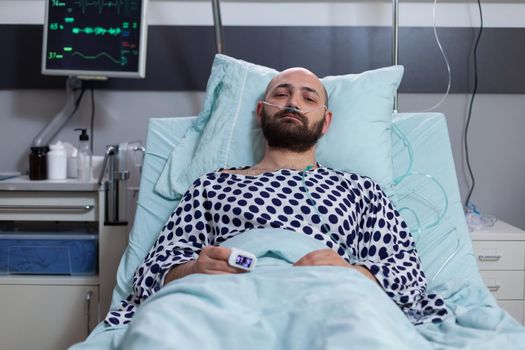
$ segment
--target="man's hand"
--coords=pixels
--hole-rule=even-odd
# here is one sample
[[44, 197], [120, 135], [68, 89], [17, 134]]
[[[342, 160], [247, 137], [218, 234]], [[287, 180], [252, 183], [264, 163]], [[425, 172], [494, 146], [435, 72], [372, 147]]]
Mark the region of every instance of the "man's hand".
[[348, 263], [339, 255], [334, 251], [330, 249], [321, 249], [309, 253], [304, 256], [296, 262], [295, 261], [294, 266], [334, 266], [349, 267], [353, 266]]
[[336, 266], [347, 267], [352, 268], [360, 272], [368, 278], [377, 283], [377, 281], [372, 273], [366, 268], [362, 266], [350, 264], [344, 260], [341, 256], [334, 251], [330, 249], [321, 249], [309, 253], [304, 256], [296, 262], [295, 261], [294, 266]]
[[223, 247], [213, 246], [205, 246], [202, 250], [197, 260], [193, 261], [193, 273], [216, 274], [239, 273], [246, 272], [246, 271], [230, 266], [228, 262], [229, 257], [231, 253], [231, 249]]
[[166, 284], [173, 280], [181, 278], [194, 273], [213, 274], [242, 273], [247, 271], [232, 267], [228, 263], [228, 259], [231, 252], [231, 249], [223, 247], [211, 246], [207, 246], [202, 249], [198, 259], [176, 266], [169, 271], [164, 280], [164, 284]]

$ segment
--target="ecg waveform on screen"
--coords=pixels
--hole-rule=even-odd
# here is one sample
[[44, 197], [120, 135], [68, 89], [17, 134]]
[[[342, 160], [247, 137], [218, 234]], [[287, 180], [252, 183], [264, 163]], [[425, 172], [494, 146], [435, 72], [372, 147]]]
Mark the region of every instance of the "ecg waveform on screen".
[[109, 0], [103, 1], [105, 0], [78, 0], [73, 3], [81, 8], [83, 15], [85, 12], [87, 7], [94, 7], [98, 8], [99, 15], [100, 13], [101, 15], [105, 8], [113, 9], [114, 7], [117, 11], [117, 14], [120, 14], [122, 6], [124, 6], [126, 1], [124, 0], [115, 0], [113, 1]]
[[101, 57], [105, 57], [114, 62], [117, 64], [122, 64], [122, 62], [120, 60], [116, 59], [112, 56], [109, 54], [105, 52], [102, 52], [96, 55], [86, 55], [78, 51], [76, 51], [72, 53], [72, 56], [79, 56], [85, 59], [89, 60], [93, 60], [97, 59]]
[[76, 27], [72, 28], [72, 33], [74, 34], [78, 34], [83, 33], [89, 35], [106, 35], [117, 36], [124, 32], [119, 28], [121, 27], [109, 28], [105, 28], [97, 26], [93, 27], [88, 27], [80, 28]]

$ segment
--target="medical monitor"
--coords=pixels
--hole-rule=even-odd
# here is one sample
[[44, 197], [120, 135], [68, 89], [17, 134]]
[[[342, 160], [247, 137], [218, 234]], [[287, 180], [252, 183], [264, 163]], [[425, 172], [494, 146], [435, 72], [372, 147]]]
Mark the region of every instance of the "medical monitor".
[[43, 44], [42, 67], [42, 73], [48, 75], [62, 75], [82, 77], [98, 77], [143, 78], [145, 74], [145, 63], [147, 28], [145, 21], [147, 0], [46, 0]]

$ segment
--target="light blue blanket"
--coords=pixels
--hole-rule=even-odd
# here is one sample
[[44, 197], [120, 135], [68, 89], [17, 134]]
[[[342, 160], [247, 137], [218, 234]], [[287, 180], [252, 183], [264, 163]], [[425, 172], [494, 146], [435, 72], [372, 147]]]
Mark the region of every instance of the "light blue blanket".
[[446, 321], [438, 325], [429, 324], [414, 327], [400, 310], [386, 295], [379, 286], [352, 269], [337, 267], [293, 267], [291, 263], [313, 250], [326, 248], [323, 244], [312, 238], [292, 232], [277, 229], [251, 230], [229, 240], [223, 245], [253, 252], [259, 259], [256, 269], [250, 273], [231, 275], [191, 275], [168, 284], [150, 298], [138, 311], [129, 327], [103, 333], [112, 333], [112, 349], [302, 349], [449, 349], [456, 348], [479, 349], [514, 349], [525, 348], [525, 330], [494, 304], [492, 296], [478, 286], [465, 286], [460, 293], [450, 296], [446, 302], [452, 312]]

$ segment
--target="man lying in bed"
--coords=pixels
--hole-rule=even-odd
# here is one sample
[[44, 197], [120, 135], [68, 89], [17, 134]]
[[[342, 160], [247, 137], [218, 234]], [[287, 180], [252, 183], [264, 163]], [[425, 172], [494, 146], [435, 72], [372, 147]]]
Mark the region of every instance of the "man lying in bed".
[[325, 243], [326, 248], [309, 253], [296, 262], [294, 266], [332, 265], [354, 269], [380, 285], [385, 292], [402, 310], [412, 323], [439, 322], [447, 315], [442, 298], [426, 293], [426, 281], [412, 237], [405, 223], [379, 186], [369, 178], [324, 167], [315, 161], [315, 143], [329, 128], [332, 118], [325, 89], [321, 82], [313, 73], [301, 68], [293, 68], [281, 72], [268, 85], [264, 101], [257, 104], [257, 118], [267, 142], [264, 157], [258, 164], [250, 167], [220, 170], [196, 179], [166, 223], [155, 244], [135, 273], [133, 281], [133, 293], [123, 301], [119, 310], [110, 312], [105, 320], [110, 326], [130, 323], [137, 307], [164, 285], [172, 281], [194, 273], [213, 274], [235, 274], [244, 272], [228, 265], [230, 248], [217, 246], [222, 242], [247, 230], [266, 227], [281, 228], [310, 236]]

